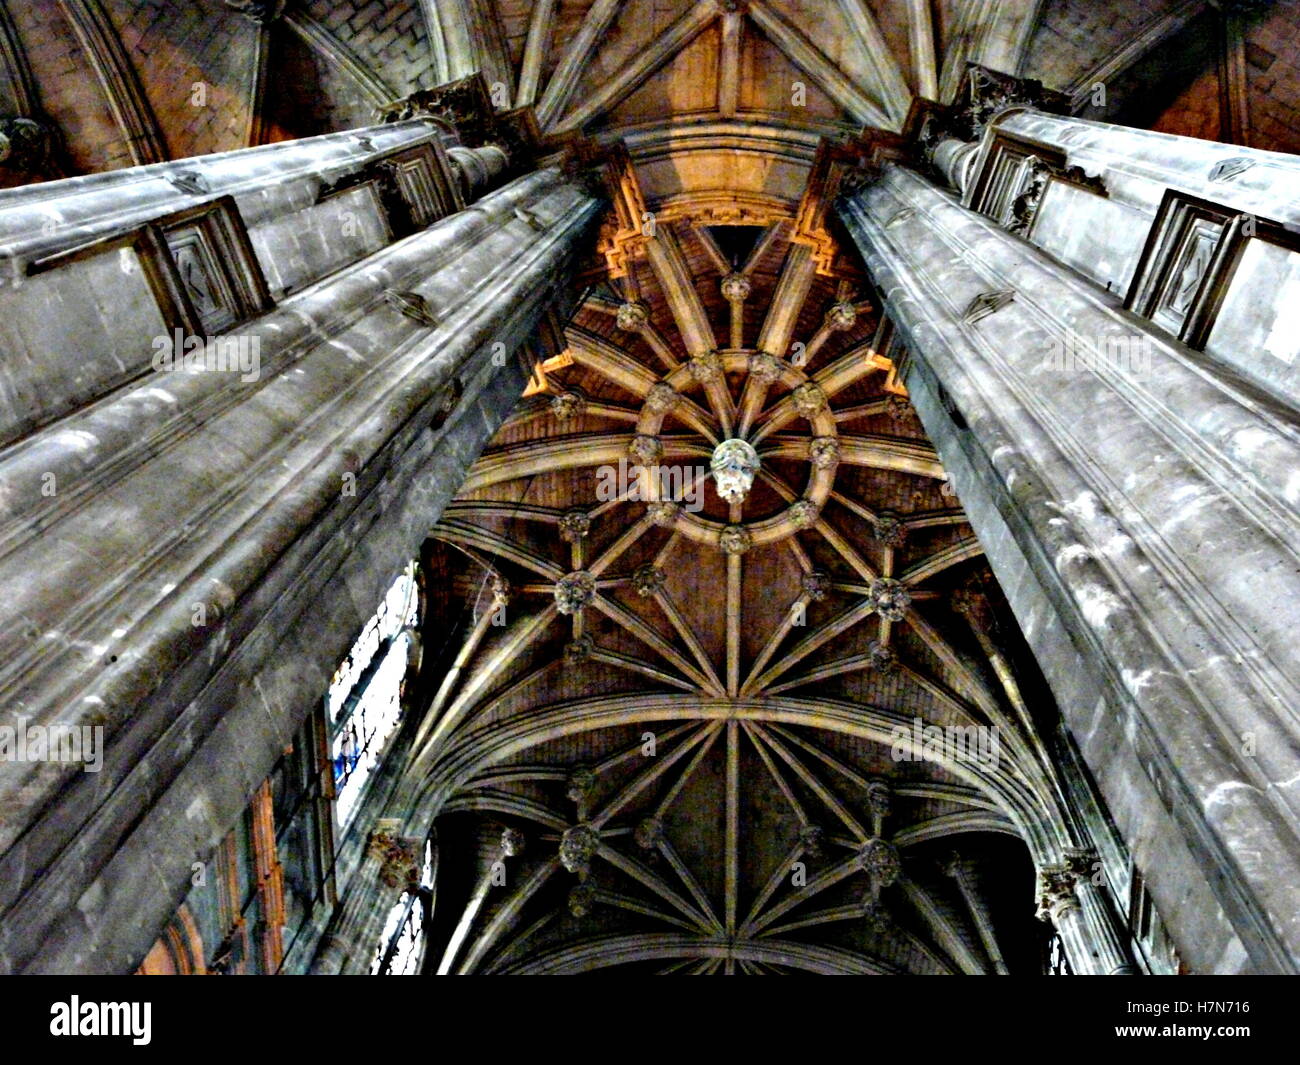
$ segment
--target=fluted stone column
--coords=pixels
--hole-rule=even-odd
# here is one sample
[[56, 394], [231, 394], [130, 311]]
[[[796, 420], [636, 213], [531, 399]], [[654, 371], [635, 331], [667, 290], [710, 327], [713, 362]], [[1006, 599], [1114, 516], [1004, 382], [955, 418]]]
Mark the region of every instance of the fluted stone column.
[[1052, 925], [1060, 936], [1063, 948], [1071, 969], [1075, 975], [1102, 975], [1094, 957], [1091, 933], [1075, 890], [1076, 878], [1064, 865], [1045, 867], [1039, 871], [1039, 898], [1038, 917]]
[[[1293, 638], [1300, 588], [1293, 546], [1300, 541], [1300, 445], [1288, 416], [1223, 374], [1085, 279], [905, 167], [886, 163], [874, 181], [839, 208], [911, 356], [905, 384], [1081, 750], [1181, 952], [1197, 971], [1291, 972], [1300, 967], [1300, 766], [1293, 707], [1300, 704], [1300, 646]], [[1129, 338], [1145, 356], [1127, 365], [1072, 364], [1060, 357], [1080, 336], [1095, 344], [1114, 337]]]
[[1088, 931], [1089, 947], [1097, 972], [1102, 975], [1137, 975], [1137, 970], [1127, 945], [1127, 937], [1121, 928], [1104, 892], [1099, 884], [1101, 864], [1096, 852], [1089, 848], [1067, 850], [1064, 863], [1075, 879], [1075, 889]]
[[[52, 762], [0, 762], [0, 972], [120, 972], [133, 970], [188, 889], [192, 862], [205, 859], [243, 812], [253, 789], [265, 779], [396, 572], [413, 556], [476, 456], [518, 398], [535, 355], [551, 354], [572, 304], [567, 282], [575, 258], [594, 233], [602, 201], [552, 168], [525, 176], [415, 234], [348, 265], [239, 324], [239, 333], [258, 344], [260, 363], [255, 373], [150, 371], [148, 319], [134, 334], [145, 359], [118, 389], [0, 447], [0, 493], [8, 506], [0, 527], [0, 724], [102, 728], [102, 768]], [[44, 206], [61, 211], [60, 183], [39, 186]], [[135, 174], [143, 190], [132, 211], [146, 212], [152, 175]], [[95, 179], [66, 183], [71, 204]], [[404, 136], [402, 122], [371, 136]], [[10, 294], [19, 302], [36, 288], [23, 285]]]

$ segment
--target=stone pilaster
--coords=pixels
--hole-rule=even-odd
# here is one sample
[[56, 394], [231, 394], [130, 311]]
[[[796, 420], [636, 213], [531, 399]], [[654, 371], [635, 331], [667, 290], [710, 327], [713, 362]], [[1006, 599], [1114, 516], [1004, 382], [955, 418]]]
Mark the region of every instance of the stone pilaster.
[[[1300, 932], [1288, 916], [1300, 911], [1300, 816], [1272, 782], [1300, 779], [1291, 708], [1299, 701], [1300, 649], [1292, 637], [1300, 592], [1289, 545], [1300, 540], [1293, 500], [1300, 448], [1278, 411], [1254, 401], [1230, 375], [1212, 373], [1160, 328], [1126, 313], [1076, 273], [902, 166], [885, 164], [878, 179], [841, 204], [841, 214], [911, 355], [905, 384], [1073, 733], [1177, 943], [1196, 969], [1290, 972], [1300, 964]], [[1074, 365], [1056, 356], [1077, 336], [1132, 338], [1148, 356], [1137, 366], [1104, 368]]]
[[[23, 592], [0, 607], [0, 653], [11, 668], [0, 705], [20, 708], [35, 725], [82, 707], [79, 723], [104, 729], [102, 773], [54, 763], [0, 766], [5, 825], [0, 834], [0, 970], [125, 972], [133, 969], [186, 891], [192, 862], [218, 844], [273, 766], [365, 620], [363, 605], [378, 602], [524, 388], [524, 351], [547, 315], [569, 313], [566, 279], [582, 247], [594, 237], [600, 202], [553, 169], [523, 176], [476, 204], [330, 275], [326, 281], [252, 316], [239, 331], [258, 340], [259, 365], [249, 376], [156, 371], [0, 453], [0, 473], [11, 509], [0, 581]], [[118, 187], [119, 173], [39, 186], [43, 205], [72, 202], [98, 185]], [[30, 640], [32, 624], [67, 634], [66, 646]], [[409, 128], [401, 124], [374, 132], [372, 146]], [[93, 454], [68, 441], [95, 438]], [[54, 472], [57, 495], [39, 491]], [[89, 658], [74, 647], [103, 648]]]

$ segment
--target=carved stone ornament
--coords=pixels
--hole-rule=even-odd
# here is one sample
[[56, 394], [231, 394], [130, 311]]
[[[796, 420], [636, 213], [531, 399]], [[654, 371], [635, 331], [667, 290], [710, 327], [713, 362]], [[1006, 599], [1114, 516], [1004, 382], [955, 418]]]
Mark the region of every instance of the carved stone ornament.
[[570, 891], [567, 900], [568, 910], [573, 917], [580, 919], [589, 915], [596, 903], [596, 893], [593, 888], [585, 884], [579, 884]]
[[666, 572], [650, 563], [639, 567], [634, 571], [631, 577], [632, 584], [639, 597], [646, 598], [653, 597], [662, 591], [666, 582]]
[[499, 608], [509, 605], [512, 593], [512, 589], [509, 580], [497, 573], [493, 573], [490, 577], [490, 585], [493, 608]]
[[821, 826], [813, 824], [806, 824], [801, 827], [799, 839], [804, 851], [809, 857], [816, 858], [821, 856], [823, 844], [825, 840], [825, 831]]
[[693, 358], [687, 363], [689, 371], [697, 382], [704, 386], [721, 379], [723, 372], [723, 363], [721, 355], [715, 351], [704, 353]]
[[645, 434], [636, 434], [629, 445], [629, 455], [643, 466], [651, 466], [656, 464], [663, 454], [663, 446], [657, 437]]
[[248, 19], [258, 25], [267, 25], [278, 19], [283, 13], [287, 0], [222, 0], [227, 7], [243, 15]]
[[577, 766], [570, 771], [567, 781], [566, 795], [569, 800], [576, 803], [581, 803], [589, 798], [596, 784], [597, 778], [593, 770], [585, 766]]
[[901, 863], [896, 847], [884, 839], [874, 837], [863, 844], [858, 853], [857, 862], [867, 873], [875, 887], [880, 888], [888, 887], [896, 881], [901, 873]]
[[516, 857], [524, 852], [526, 845], [526, 839], [523, 833], [514, 828], [507, 827], [503, 830], [500, 842], [500, 849], [503, 857]]
[[396, 834], [399, 822], [383, 820], [372, 833], [369, 842], [370, 854], [379, 861], [379, 879], [387, 886], [394, 889], [417, 883], [420, 877], [419, 856], [422, 846], [419, 840], [401, 837]]
[[575, 571], [562, 577], [553, 590], [557, 609], [563, 615], [571, 615], [580, 611], [591, 602], [595, 594], [595, 577], [586, 571]]
[[870, 667], [873, 671], [883, 674], [889, 674], [896, 670], [898, 663], [897, 655], [893, 648], [874, 640], [869, 643], [867, 652], [870, 662]]
[[770, 384], [781, 376], [782, 368], [782, 362], [774, 356], [766, 352], [756, 352], [750, 355], [748, 362], [748, 373], [760, 383]]
[[832, 469], [838, 464], [840, 457], [840, 446], [838, 440], [833, 437], [816, 437], [810, 443], [809, 457], [812, 464], [816, 469], [823, 470]]
[[787, 515], [796, 529], [806, 529], [815, 524], [819, 516], [820, 509], [814, 501], [807, 499], [801, 499], [792, 504], [787, 511]]
[[910, 420], [914, 413], [913, 408], [907, 396], [890, 392], [885, 399], [885, 413], [892, 420], [896, 422], [902, 422]]
[[831, 582], [827, 574], [817, 569], [802, 576], [801, 583], [803, 594], [813, 601], [823, 601], [829, 593]]
[[1218, 161], [1211, 168], [1208, 174], [1208, 179], [1213, 182], [1226, 182], [1231, 180], [1250, 169], [1256, 164], [1253, 160], [1238, 156]]
[[730, 503], [741, 503], [746, 498], [761, 467], [761, 460], [752, 445], [742, 439], [732, 438], [722, 442], [715, 448], [710, 463], [718, 495]]
[[873, 609], [885, 619], [895, 622], [903, 620], [911, 600], [911, 596], [906, 586], [896, 580], [889, 578], [874, 578], [871, 583], [868, 598]]
[[682, 397], [669, 385], [659, 381], [649, 389], [644, 402], [645, 409], [654, 414], [666, 414], [676, 407]]
[[1040, 920], [1058, 922], [1069, 910], [1081, 908], [1075, 889], [1077, 877], [1066, 865], [1047, 865], [1040, 870], [1039, 883], [1039, 895], [1037, 916]]
[[863, 902], [862, 911], [864, 920], [869, 930], [876, 934], [882, 934], [887, 932], [891, 929], [893, 922], [884, 903], [868, 895]]
[[638, 847], [648, 850], [656, 848], [664, 838], [664, 829], [662, 821], [657, 818], [647, 818], [639, 823], [634, 830], [634, 840]]
[[617, 313], [616, 322], [618, 329], [629, 332], [638, 332], [646, 326], [649, 320], [649, 309], [645, 304], [637, 301], [630, 301], [620, 305]]
[[742, 555], [752, 547], [752, 536], [747, 528], [740, 525], [727, 525], [720, 534], [720, 547], [727, 555]]
[[795, 407], [799, 414], [806, 419], [811, 420], [827, 408], [827, 398], [823, 390], [816, 384], [812, 382], [807, 382], [794, 390], [791, 395]]
[[567, 421], [580, 417], [586, 409], [586, 399], [578, 391], [568, 390], [554, 396], [551, 400], [550, 407], [552, 415], [559, 421]]
[[868, 808], [874, 818], [881, 820], [889, 816], [892, 810], [892, 789], [886, 781], [876, 780], [869, 783], [867, 791]]
[[559, 849], [559, 858], [565, 869], [585, 879], [590, 870], [590, 862], [597, 849], [599, 838], [595, 829], [584, 823], [572, 827], [566, 830], [561, 839]]
[[733, 273], [722, 279], [720, 286], [722, 296], [730, 302], [742, 302], [747, 299], [752, 290], [751, 282], [742, 274]]
[[825, 321], [828, 328], [837, 331], [849, 331], [856, 325], [858, 314], [857, 309], [852, 302], [844, 301], [838, 301], [826, 312]]
[[587, 512], [580, 509], [574, 509], [564, 513], [559, 522], [559, 534], [563, 541], [572, 543], [580, 541], [588, 536], [591, 528], [591, 517]]
[[1071, 102], [1067, 95], [1044, 87], [1040, 81], [1015, 77], [969, 62], [962, 83], [954, 100], [956, 111], [953, 133], [963, 140], [970, 141], [979, 140], [991, 119], [1010, 107], [1030, 107], [1050, 113], [1069, 114]]
[[884, 546], [895, 548], [902, 546], [906, 537], [906, 526], [897, 515], [890, 511], [881, 511], [876, 518], [874, 530], [876, 540]]
[[463, 147], [473, 149], [493, 143], [510, 157], [512, 148], [518, 152], [517, 138], [509, 135], [501, 126], [485, 80], [479, 73], [429, 89], [419, 90], [401, 99], [376, 109], [376, 118], [385, 123], [399, 122], [426, 115], [440, 118], [454, 126]]
[[585, 634], [578, 637], [566, 645], [564, 649], [564, 659], [566, 664], [573, 667], [589, 660], [594, 650], [594, 641], [591, 636]]
[[1013, 301], [1014, 297], [1014, 292], [1010, 290], [996, 290], [982, 293], [973, 298], [963, 312], [962, 317], [964, 322], [969, 325], [973, 325], [994, 314]]
[[658, 501], [648, 504], [647, 514], [652, 524], [662, 528], [670, 528], [677, 522], [682, 510], [681, 504], [670, 501]]
[[21, 117], [0, 118], [0, 166], [28, 173], [41, 173], [47, 168], [53, 148], [54, 136], [49, 127], [32, 119]]

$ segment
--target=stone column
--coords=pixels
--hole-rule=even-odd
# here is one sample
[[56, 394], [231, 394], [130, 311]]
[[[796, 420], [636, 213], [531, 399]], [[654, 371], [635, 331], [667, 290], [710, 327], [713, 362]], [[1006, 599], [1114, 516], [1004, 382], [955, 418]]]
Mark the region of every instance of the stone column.
[[1066, 957], [1075, 975], [1101, 975], [1091, 947], [1091, 935], [1075, 890], [1076, 878], [1064, 865], [1044, 866], [1039, 872], [1038, 918], [1051, 923], [1060, 936]]
[[[1118, 300], [906, 167], [885, 163], [873, 183], [841, 203], [840, 212], [911, 355], [905, 383], [1080, 748], [1182, 954], [1199, 971], [1291, 972], [1300, 967], [1300, 762], [1292, 709], [1300, 703], [1300, 645], [1293, 639], [1300, 582], [1295, 563], [1300, 447], [1290, 417], [1144, 320], [1122, 310]], [[1119, 336], [1143, 354], [1127, 365], [1101, 366], [1071, 357], [1081, 343], [1098, 345]]]
[[337, 974], [348, 958], [367, 962], [377, 948], [391, 907], [397, 903], [403, 891], [413, 888], [419, 884], [422, 841], [401, 837], [401, 820], [384, 818], [376, 820], [368, 838], [364, 858], [353, 874], [353, 880], [368, 887], [366, 891], [351, 891], [342, 900], [318, 949], [311, 971], [320, 974]]
[[[478, 453], [520, 396], [533, 356], [557, 351], [574, 296], [567, 282], [578, 254], [595, 235], [601, 200], [549, 168], [522, 176], [458, 213], [364, 258], [240, 324], [239, 334], [257, 342], [258, 366], [248, 372], [139, 372], [121, 388], [0, 450], [0, 481], [7, 504], [0, 557], [0, 725], [100, 729], [98, 773], [57, 762], [0, 762], [0, 972], [131, 972], [188, 889], [191, 864], [215, 848], [269, 772], [393, 577], [412, 558]], [[147, 353], [153, 328], [144, 318], [134, 339]], [[40, 188], [52, 204], [59, 199], [55, 182]]]
[[1096, 851], [1089, 848], [1075, 848], [1066, 850], [1064, 865], [1075, 877], [1077, 894], [1089, 934], [1090, 949], [1098, 972], [1103, 975], [1138, 975], [1128, 944], [1129, 937], [1116, 918], [1101, 884], [1101, 863]]

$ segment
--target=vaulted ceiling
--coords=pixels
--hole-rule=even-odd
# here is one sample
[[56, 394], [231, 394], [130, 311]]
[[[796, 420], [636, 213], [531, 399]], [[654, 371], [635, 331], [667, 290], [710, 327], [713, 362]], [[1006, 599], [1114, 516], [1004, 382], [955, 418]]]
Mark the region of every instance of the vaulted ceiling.
[[[628, 276], [592, 290], [569, 328], [570, 345], [499, 434], [433, 532], [455, 559], [457, 606], [471, 618], [456, 635], [458, 668], [444, 682], [417, 750], [416, 770], [450, 790], [437, 837], [462, 876], [440, 879], [437, 948], [445, 971], [575, 971], [610, 966], [693, 972], [1037, 972], [1042, 932], [1033, 912], [1033, 870], [1019, 832], [1044, 815], [1032, 718], [995, 636], [998, 593], [940, 465], [876, 341], [881, 320], [850, 267], [820, 277], [781, 218], [767, 228], [706, 226], [707, 217], [666, 222], [654, 239], [667, 248], [632, 260]], [[996, 727], [1004, 744], [997, 766], [901, 758], [892, 737], [921, 717], [929, 724]], [[738, 436], [754, 445], [762, 465], [744, 502], [721, 499], [709, 462], [717, 444]], [[659, 454], [661, 482], [634, 472]], [[680, 506], [662, 499], [685, 487]]]

